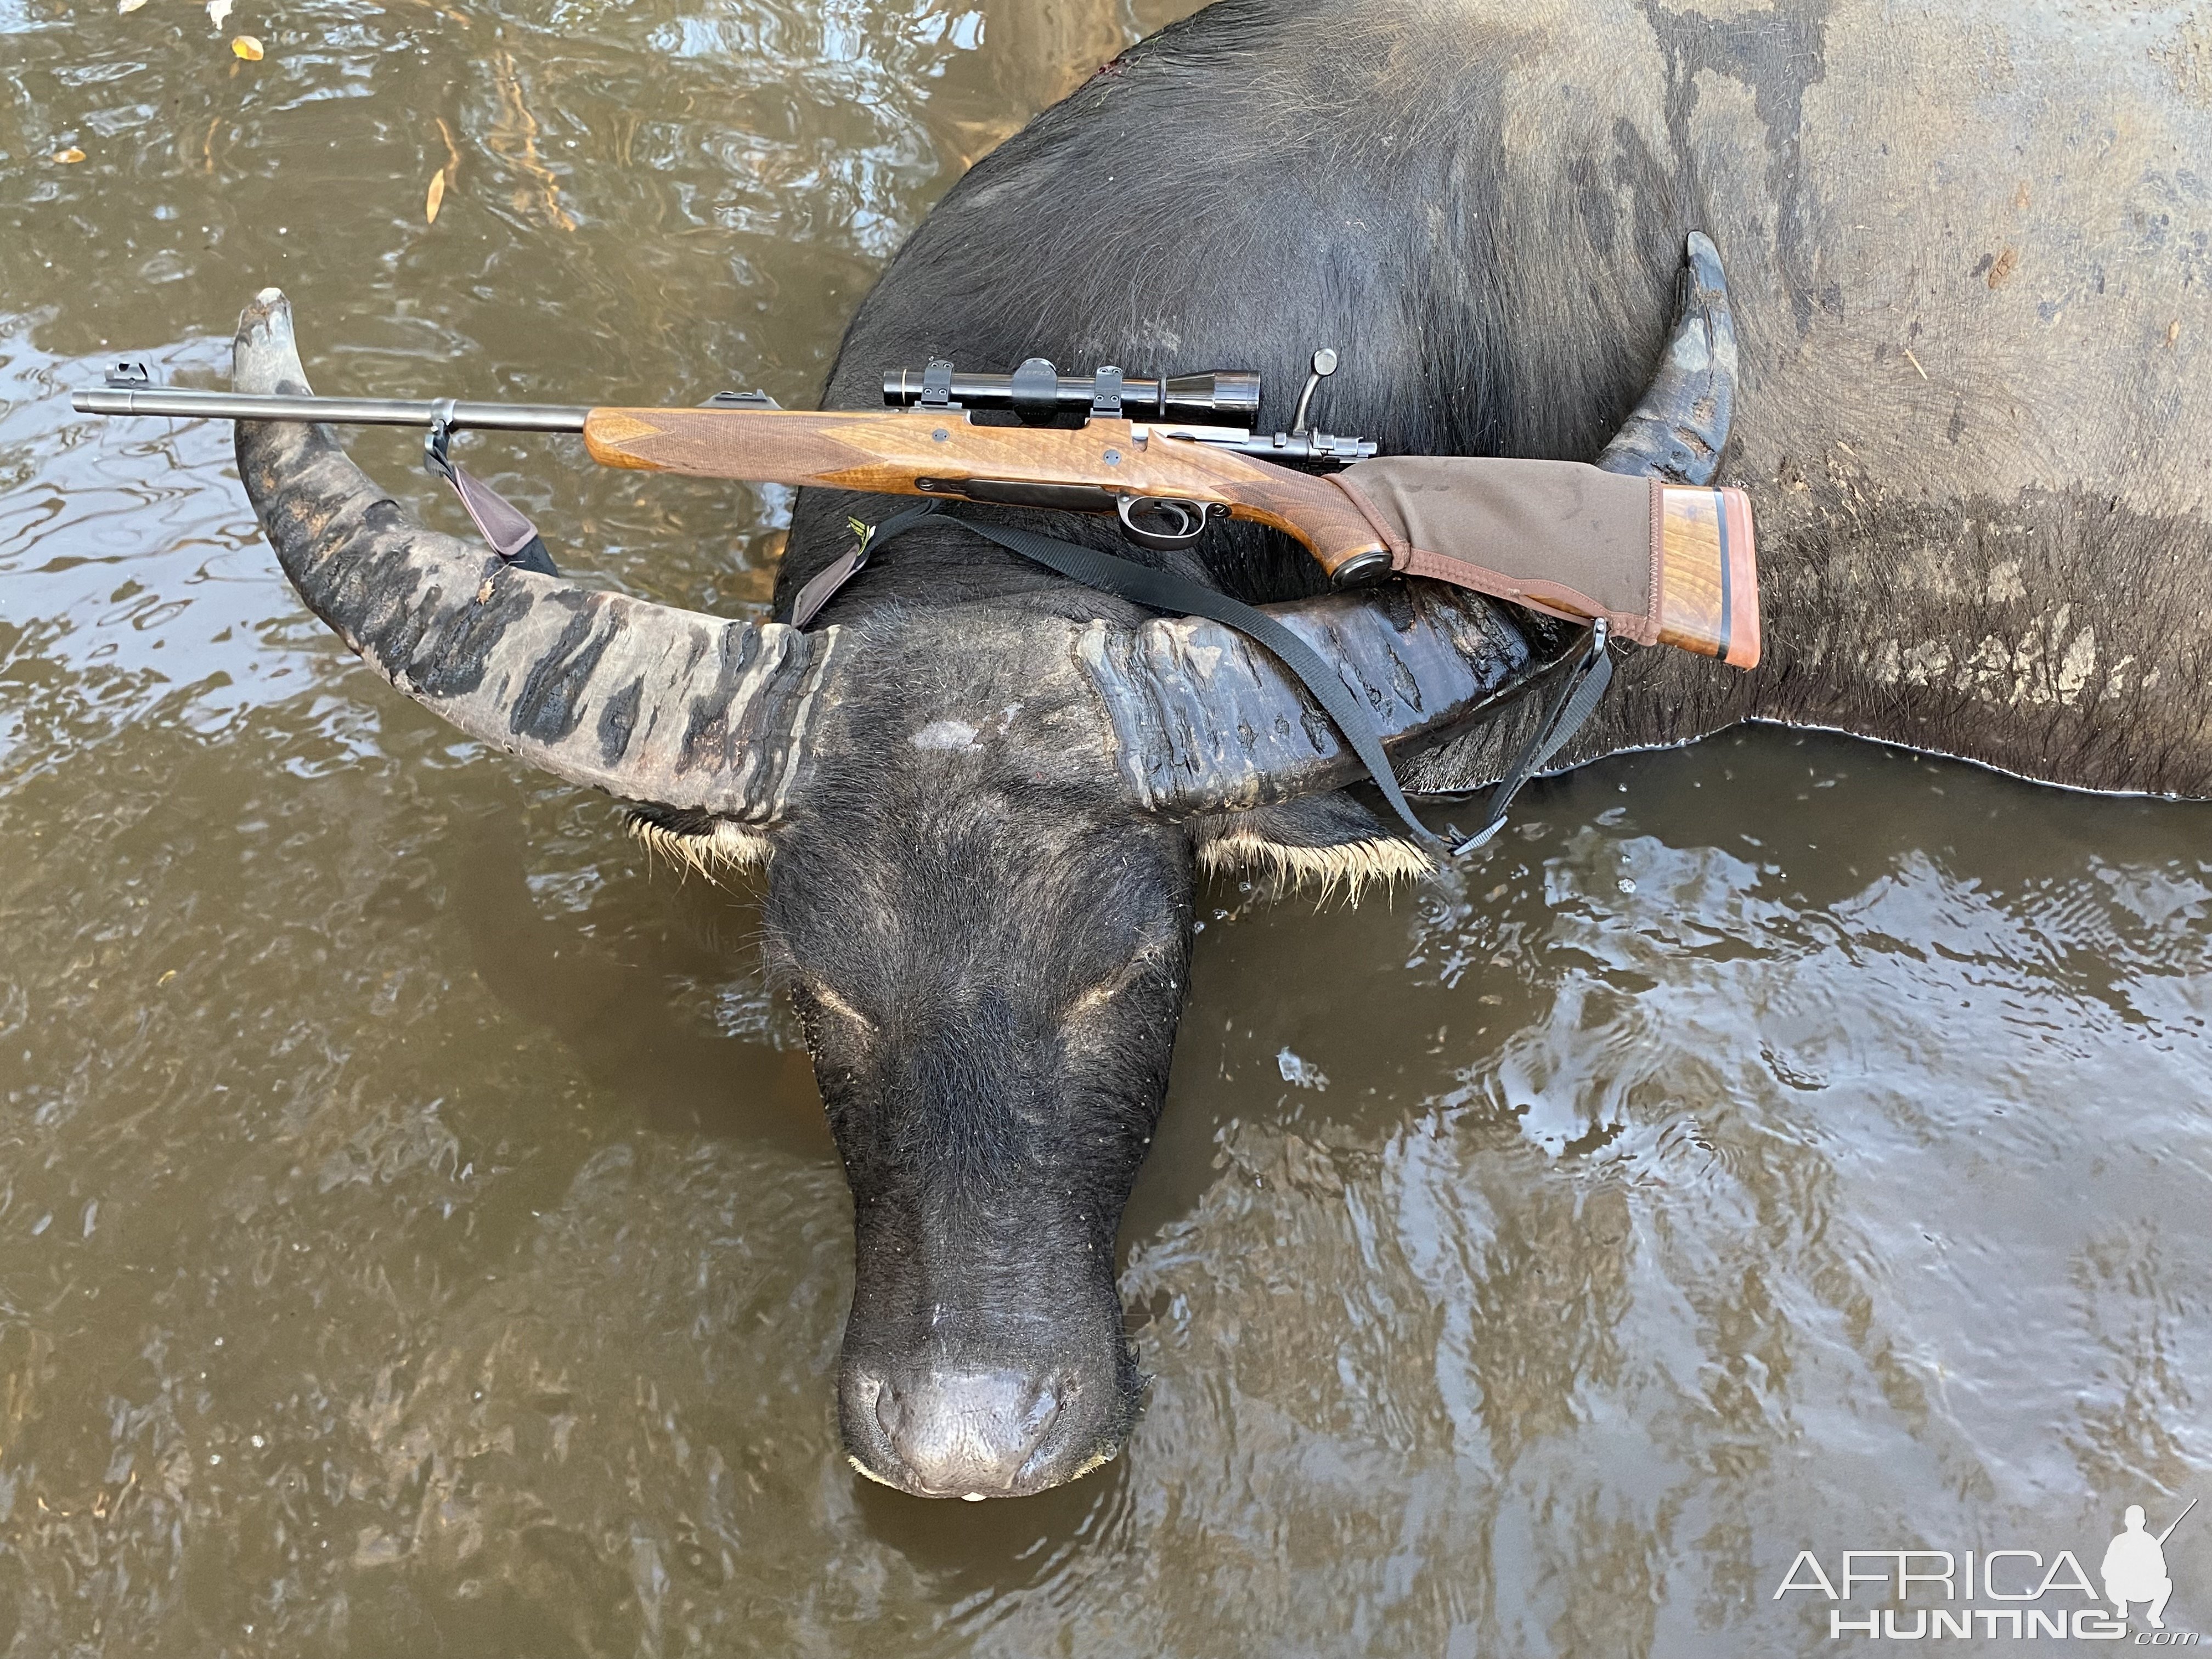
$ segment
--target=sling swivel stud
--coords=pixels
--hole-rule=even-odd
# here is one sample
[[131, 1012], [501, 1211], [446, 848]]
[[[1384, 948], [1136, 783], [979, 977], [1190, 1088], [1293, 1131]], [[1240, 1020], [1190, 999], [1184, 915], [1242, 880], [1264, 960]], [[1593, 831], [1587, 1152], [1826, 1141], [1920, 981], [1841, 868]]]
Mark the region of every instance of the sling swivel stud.
[[427, 471], [452, 483], [454, 480], [454, 467], [449, 454], [449, 445], [456, 399], [442, 398], [434, 401], [424, 442], [424, 465]]

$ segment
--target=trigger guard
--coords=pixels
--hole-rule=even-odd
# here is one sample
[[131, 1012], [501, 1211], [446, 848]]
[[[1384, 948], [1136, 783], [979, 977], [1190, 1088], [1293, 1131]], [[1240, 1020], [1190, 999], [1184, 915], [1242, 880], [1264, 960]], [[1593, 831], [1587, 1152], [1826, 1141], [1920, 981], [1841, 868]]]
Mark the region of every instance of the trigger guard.
[[[1139, 545], [1156, 551], [1173, 551], [1193, 546], [1200, 538], [1209, 519], [1221, 514], [1209, 504], [1179, 498], [1121, 495], [1115, 498], [1115, 512], [1125, 538]], [[1145, 508], [1173, 509], [1182, 522], [1172, 530], [1149, 529], [1138, 524], [1132, 516], [1134, 510]]]

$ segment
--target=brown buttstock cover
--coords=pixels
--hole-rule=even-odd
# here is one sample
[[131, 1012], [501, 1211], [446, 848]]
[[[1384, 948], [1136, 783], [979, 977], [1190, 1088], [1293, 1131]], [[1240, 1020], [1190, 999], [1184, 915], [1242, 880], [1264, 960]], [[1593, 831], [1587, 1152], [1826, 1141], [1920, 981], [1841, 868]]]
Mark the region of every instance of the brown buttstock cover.
[[1671, 644], [1747, 668], [1758, 661], [1759, 635], [1754, 554], [1748, 500], [1737, 489], [1675, 486], [1574, 462], [1449, 457], [1388, 457], [1356, 464], [1332, 480], [1362, 510], [1392, 552], [1394, 568], [1468, 588], [1553, 615], [1583, 620], [1604, 617], [1614, 631], [1639, 644]]

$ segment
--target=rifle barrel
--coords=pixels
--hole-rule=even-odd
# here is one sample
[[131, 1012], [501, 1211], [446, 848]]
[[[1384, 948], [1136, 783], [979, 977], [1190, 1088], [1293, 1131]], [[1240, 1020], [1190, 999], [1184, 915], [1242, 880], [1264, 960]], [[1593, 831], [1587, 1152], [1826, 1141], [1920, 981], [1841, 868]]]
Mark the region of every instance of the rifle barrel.
[[589, 410], [586, 407], [453, 401], [317, 397], [266, 396], [165, 387], [139, 388], [94, 387], [74, 391], [71, 405], [78, 412], [109, 416], [159, 416], [245, 420], [297, 421], [348, 424], [430, 427], [441, 410], [449, 408], [448, 424], [453, 429], [491, 429], [550, 432], [582, 432]]
[[2161, 1547], [2187, 1516], [2196, 1506], [2197, 1500], [2192, 1498], [2181, 1513], [2158, 1537], [2157, 1540]]

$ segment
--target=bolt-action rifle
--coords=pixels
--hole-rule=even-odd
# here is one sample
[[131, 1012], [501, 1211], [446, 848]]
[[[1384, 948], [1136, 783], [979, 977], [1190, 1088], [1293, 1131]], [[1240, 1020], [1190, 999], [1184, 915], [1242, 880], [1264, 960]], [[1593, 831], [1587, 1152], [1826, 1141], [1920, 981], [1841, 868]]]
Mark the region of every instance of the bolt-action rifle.
[[[721, 393], [698, 408], [594, 407], [238, 394], [155, 386], [143, 364], [119, 363], [103, 386], [72, 394], [79, 412], [426, 427], [427, 465], [450, 482], [492, 544], [510, 559], [531, 551], [550, 569], [528, 520], [450, 460], [450, 434], [466, 429], [580, 433], [594, 461], [625, 469], [1114, 514], [1128, 539], [1155, 550], [1189, 546], [1210, 522], [1227, 518], [1273, 527], [1301, 542], [1340, 588], [1403, 571], [1451, 580], [1554, 614], [1610, 620], [1631, 638], [1674, 644], [1748, 668], [1758, 658], [1757, 617], [1748, 505], [1737, 490], [1654, 485], [1563, 463], [1450, 460], [1452, 468], [1498, 469], [1492, 495], [1569, 483], [1557, 514], [1532, 519], [1511, 504], [1480, 520], [1493, 540], [1571, 541], [1583, 494], [1606, 480], [1615, 541], [1645, 533], [1651, 562], [1638, 616], [1586, 598], [1592, 584], [1549, 580], [1508, 561], [1425, 552], [1419, 546], [1424, 508], [1436, 522], [1436, 495], [1452, 487], [1397, 476], [1356, 491], [1322, 474], [1375, 459], [1376, 444], [1313, 429], [1307, 419], [1316, 388], [1338, 367], [1335, 352], [1317, 351], [1289, 432], [1258, 434], [1243, 425], [1260, 408], [1260, 376], [1241, 370], [1146, 380], [1103, 367], [1087, 377], [1063, 377], [1048, 360], [1030, 358], [1010, 375], [959, 374], [945, 361], [885, 376], [884, 410], [785, 411], [763, 393]], [[1634, 522], [1643, 508], [1618, 487], [1649, 487], [1648, 527]], [[1375, 465], [1405, 469], [1437, 463], [1399, 457]], [[1447, 533], [1468, 521], [1444, 514]]]

